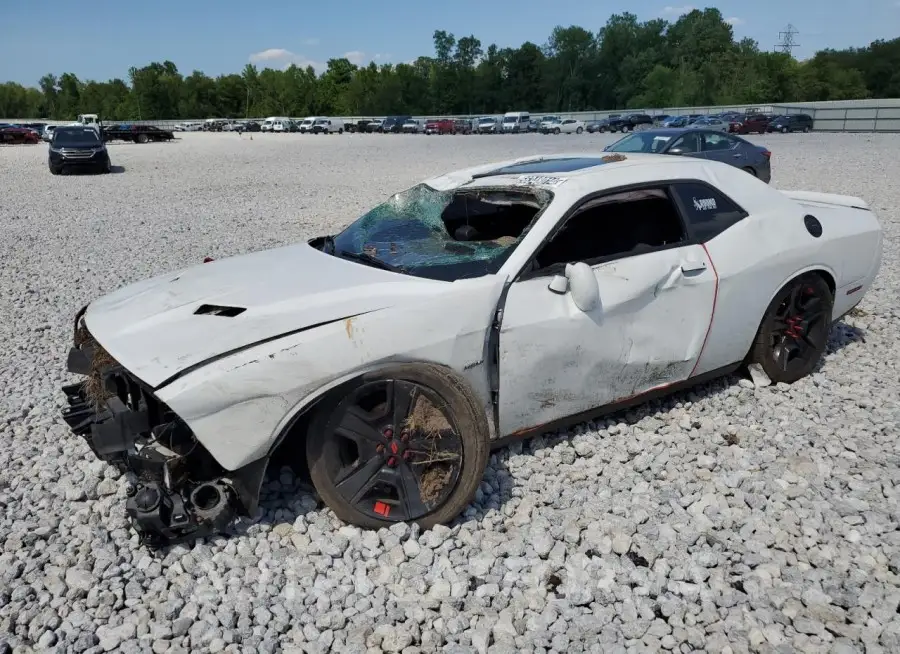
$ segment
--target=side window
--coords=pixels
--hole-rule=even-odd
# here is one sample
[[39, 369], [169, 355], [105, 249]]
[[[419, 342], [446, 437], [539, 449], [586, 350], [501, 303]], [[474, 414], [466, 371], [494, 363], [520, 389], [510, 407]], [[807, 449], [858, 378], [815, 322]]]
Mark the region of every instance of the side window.
[[664, 188], [648, 188], [603, 196], [586, 201], [539, 251], [536, 258], [536, 268], [540, 270], [568, 263], [581, 262], [593, 263], [599, 260], [640, 254], [682, 242], [687, 238], [676, 206]]
[[747, 215], [745, 211], [717, 190], [707, 184], [699, 183], [686, 182], [673, 185], [674, 191], [683, 205], [686, 218], [699, 242], [705, 242], [713, 238], [742, 219]]
[[700, 145], [698, 135], [696, 132], [690, 132], [683, 135], [672, 144], [672, 149], [681, 149], [682, 152], [687, 153], [696, 153], [700, 151]]
[[704, 151], [714, 151], [727, 150], [733, 148], [737, 142], [722, 133], [703, 133], [701, 137]]

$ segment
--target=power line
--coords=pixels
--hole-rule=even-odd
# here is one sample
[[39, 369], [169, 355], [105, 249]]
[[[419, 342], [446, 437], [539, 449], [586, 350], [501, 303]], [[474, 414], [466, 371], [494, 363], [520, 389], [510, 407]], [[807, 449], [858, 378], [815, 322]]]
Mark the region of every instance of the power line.
[[792, 24], [788, 24], [783, 31], [779, 32], [779, 41], [775, 47], [775, 51], [790, 55], [792, 55], [793, 49], [800, 46], [795, 42], [794, 37], [799, 33]]

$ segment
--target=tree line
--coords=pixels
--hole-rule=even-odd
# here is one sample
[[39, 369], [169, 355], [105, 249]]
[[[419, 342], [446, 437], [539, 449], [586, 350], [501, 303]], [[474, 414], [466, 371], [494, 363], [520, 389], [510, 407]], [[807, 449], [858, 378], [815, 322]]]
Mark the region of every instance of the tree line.
[[788, 54], [763, 51], [753, 39], [735, 40], [732, 28], [717, 8], [690, 11], [673, 22], [657, 19], [641, 22], [633, 13], [616, 13], [595, 33], [579, 26], [555, 27], [544, 45], [526, 42], [517, 48], [484, 47], [473, 35], [458, 38], [443, 30], [433, 32], [434, 53], [409, 63], [357, 66], [345, 58], [329, 59], [324, 73], [292, 65], [281, 71], [248, 64], [241, 72], [211, 77], [198, 70], [184, 76], [171, 60], [128, 70], [128, 78], [105, 81], [81, 80], [72, 72], [44, 75], [35, 89], [11, 82], [0, 85], [0, 116], [68, 120], [80, 113], [96, 113], [106, 120], [327, 115], [430, 115], [489, 114], [512, 110], [558, 112], [733, 104], [761, 104], [842, 99], [900, 97], [900, 38], [844, 50], [825, 49], [801, 63]]

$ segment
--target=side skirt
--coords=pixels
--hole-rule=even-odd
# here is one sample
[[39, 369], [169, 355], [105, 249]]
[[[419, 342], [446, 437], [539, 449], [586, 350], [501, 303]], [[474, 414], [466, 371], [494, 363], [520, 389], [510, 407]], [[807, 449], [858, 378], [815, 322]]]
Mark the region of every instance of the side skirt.
[[699, 385], [734, 372], [742, 366], [739, 362], [686, 379], [680, 382], [665, 385], [628, 398], [554, 421], [521, 430], [499, 438], [491, 443], [491, 449], [496, 450], [517, 441], [522, 440], [561, 428], [567, 428], [601, 416], [612, 414], [676, 392]]

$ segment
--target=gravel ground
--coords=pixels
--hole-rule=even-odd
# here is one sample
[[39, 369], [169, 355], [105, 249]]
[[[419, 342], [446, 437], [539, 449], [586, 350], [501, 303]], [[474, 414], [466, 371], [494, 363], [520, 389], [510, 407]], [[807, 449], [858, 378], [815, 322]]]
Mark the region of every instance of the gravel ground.
[[611, 137], [571, 136], [462, 137], [187, 134], [175, 144], [111, 145], [115, 175], [52, 177], [46, 168], [46, 145], [0, 147], [0, 335], [5, 346], [0, 375], [0, 651], [245, 652], [623, 652], [627, 651], [794, 652], [900, 652], [900, 479], [897, 438], [900, 416], [900, 294], [900, 135], [816, 135], [751, 137], [772, 148], [775, 186], [862, 195], [879, 214], [887, 234], [881, 275], [857, 312], [835, 327], [822, 369], [792, 386], [758, 388], [737, 376], [604, 420], [524, 442], [493, 454], [475, 503], [455, 524], [421, 533], [404, 525], [374, 533], [342, 525], [287, 468], [273, 471], [265, 487], [262, 516], [224, 536], [150, 555], [125, 526], [123, 483], [57, 419], [72, 317], [82, 303], [123, 284], [202, 260], [274, 246], [336, 229], [391, 193], [442, 170], [536, 152], [600, 149]]

